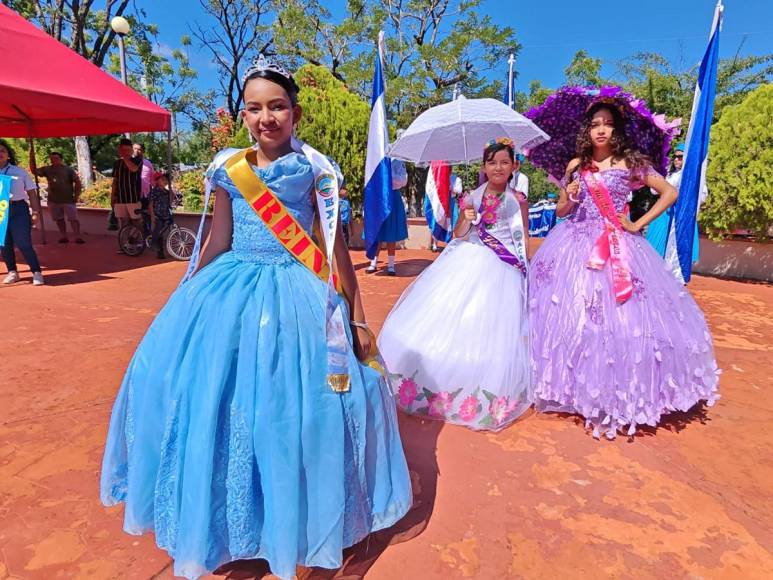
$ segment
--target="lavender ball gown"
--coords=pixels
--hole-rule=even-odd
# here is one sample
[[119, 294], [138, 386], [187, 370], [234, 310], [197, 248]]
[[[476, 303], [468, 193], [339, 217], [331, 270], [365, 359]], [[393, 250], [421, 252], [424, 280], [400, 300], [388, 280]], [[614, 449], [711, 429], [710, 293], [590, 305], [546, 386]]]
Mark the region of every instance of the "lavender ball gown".
[[[588, 269], [587, 263], [595, 242], [603, 230], [604, 221], [585, 184], [581, 179], [580, 201], [569, 218], [554, 228], [534, 257], [530, 271], [530, 308], [533, 385], [537, 410], [579, 413], [597, 438], [603, 433], [610, 439], [619, 431], [633, 435], [637, 425], [656, 426], [663, 416], [672, 411], [687, 411], [702, 400], [711, 405], [716, 401], [719, 375], [710, 334], [702, 312], [686, 289], [676, 281], [665, 263], [643, 236], [624, 233], [633, 281], [633, 295], [623, 304], [616, 303], [609, 261], [602, 270]], [[636, 178], [626, 169], [615, 168], [597, 173], [609, 190], [617, 212], [623, 211]]]

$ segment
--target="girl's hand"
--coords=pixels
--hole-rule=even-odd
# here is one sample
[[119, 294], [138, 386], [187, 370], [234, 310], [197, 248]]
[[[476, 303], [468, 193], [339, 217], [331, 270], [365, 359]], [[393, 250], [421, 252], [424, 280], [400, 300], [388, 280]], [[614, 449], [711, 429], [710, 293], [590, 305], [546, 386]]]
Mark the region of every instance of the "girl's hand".
[[580, 190], [580, 186], [579, 179], [576, 179], [570, 183], [566, 187], [566, 191], [569, 197], [576, 199], [578, 194]]
[[641, 229], [641, 226], [638, 226], [634, 223], [630, 221], [628, 215], [622, 213], [617, 215], [620, 220], [622, 228], [626, 231], [633, 234], [639, 233]]
[[372, 336], [368, 329], [356, 326], [353, 326], [353, 333], [355, 354], [360, 361], [365, 361], [370, 355], [372, 347]]
[[477, 217], [477, 213], [473, 207], [468, 206], [464, 210], [464, 217], [466, 221], [471, 222], [475, 221]]

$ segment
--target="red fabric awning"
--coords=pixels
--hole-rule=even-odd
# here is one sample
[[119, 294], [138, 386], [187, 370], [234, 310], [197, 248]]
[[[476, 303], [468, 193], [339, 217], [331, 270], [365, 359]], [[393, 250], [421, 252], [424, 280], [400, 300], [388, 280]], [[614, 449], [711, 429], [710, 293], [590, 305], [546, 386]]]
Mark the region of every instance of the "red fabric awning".
[[171, 126], [171, 114], [114, 78], [41, 30], [4, 5], [0, 3], [0, 53], [4, 56], [0, 71], [0, 137], [58, 137], [135, 132], [168, 131]]

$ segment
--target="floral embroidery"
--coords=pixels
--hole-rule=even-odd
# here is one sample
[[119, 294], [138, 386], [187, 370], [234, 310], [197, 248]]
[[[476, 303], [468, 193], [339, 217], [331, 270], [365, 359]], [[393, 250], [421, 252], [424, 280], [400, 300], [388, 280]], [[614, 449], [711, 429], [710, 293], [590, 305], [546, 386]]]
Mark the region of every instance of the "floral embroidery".
[[479, 402], [476, 396], [472, 395], [466, 397], [460, 406], [458, 414], [461, 419], [466, 422], [473, 420], [478, 413], [479, 406]]
[[591, 322], [597, 325], [602, 325], [604, 321], [603, 305], [602, 301], [601, 290], [596, 289], [591, 300], [584, 298], [586, 312]]
[[632, 275], [633, 296], [642, 299], [646, 298], [646, 294], [644, 281], [642, 279]]
[[418, 395], [418, 391], [417, 386], [414, 380], [410, 378], [404, 378], [400, 385], [398, 392], [400, 405], [407, 408], [415, 401]]
[[547, 264], [543, 261], [538, 261], [534, 267], [535, 274], [534, 275], [538, 288], [552, 281], [553, 277], [553, 273], [555, 266], [555, 259], [553, 259]]
[[496, 224], [497, 220], [498, 210], [502, 202], [505, 193], [495, 194], [486, 192], [483, 196], [482, 205], [482, 217], [481, 219], [486, 229], [490, 229]]
[[435, 392], [415, 382], [415, 373], [411, 377], [395, 374], [391, 375], [391, 380], [399, 405], [408, 412], [469, 426], [478, 429], [499, 429], [514, 419], [525, 402], [518, 399], [512, 400], [506, 396], [500, 396], [479, 387], [460, 396], [465, 389], [459, 388], [453, 391], [446, 390]]
[[452, 394], [446, 391], [442, 391], [432, 396], [429, 401], [429, 415], [433, 417], [446, 417], [452, 408], [453, 400]]
[[511, 402], [507, 397], [499, 397], [490, 402], [489, 408], [489, 413], [496, 425], [502, 424], [509, 415], [515, 410], [516, 404], [515, 402]]

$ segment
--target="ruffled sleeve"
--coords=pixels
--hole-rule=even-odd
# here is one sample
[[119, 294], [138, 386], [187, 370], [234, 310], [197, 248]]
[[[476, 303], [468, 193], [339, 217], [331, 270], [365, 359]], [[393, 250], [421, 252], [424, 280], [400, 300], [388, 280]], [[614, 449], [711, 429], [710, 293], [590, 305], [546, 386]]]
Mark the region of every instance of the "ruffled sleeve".
[[205, 179], [209, 181], [212, 189], [219, 187], [226, 190], [233, 199], [238, 192], [228, 176], [224, 167], [227, 160], [232, 156], [241, 150], [234, 148], [228, 148], [222, 150], [217, 153], [205, 172]]
[[651, 164], [647, 163], [644, 166], [631, 170], [629, 179], [631, 188], [635, 190], [646, 186], [645, 180], [651, 175], [660, 175]]

